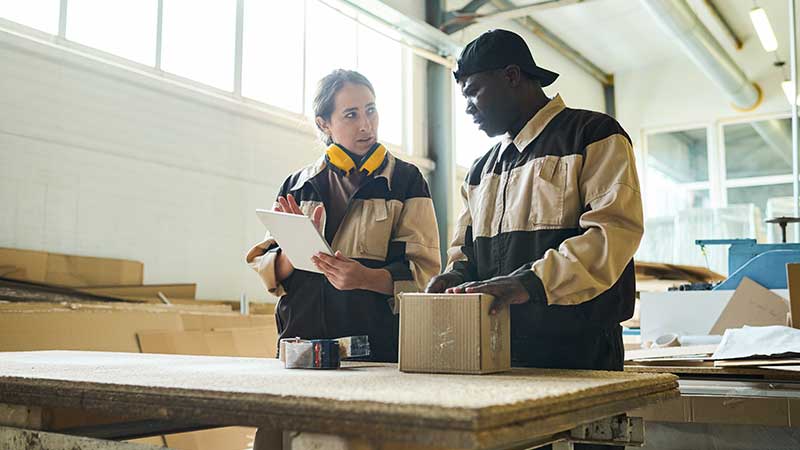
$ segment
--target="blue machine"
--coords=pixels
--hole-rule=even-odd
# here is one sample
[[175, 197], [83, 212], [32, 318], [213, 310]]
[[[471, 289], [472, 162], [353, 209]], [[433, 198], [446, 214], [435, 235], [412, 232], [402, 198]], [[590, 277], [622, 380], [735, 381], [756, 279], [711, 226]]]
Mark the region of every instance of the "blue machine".
[[755, 239], [703, 239], [694, 242], [702, 248], [708, 245], [730, 245], [728, 256], [728, 267], [729, 275], [727, 279], [712, 289], [715, 290], [735, 290], [745, 276], [769, 289], [787, 289], [786, 263], [800, 263], [800, 243], [790, 243], [758, 244]]

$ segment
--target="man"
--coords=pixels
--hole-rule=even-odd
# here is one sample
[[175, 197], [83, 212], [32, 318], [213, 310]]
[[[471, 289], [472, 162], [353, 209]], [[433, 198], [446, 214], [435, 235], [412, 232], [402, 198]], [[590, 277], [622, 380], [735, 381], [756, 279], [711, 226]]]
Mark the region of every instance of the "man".
[[460, 56], [455, 76], [468, 105], [466, 111], [489, 137], [506, 134], [506, 138], [473, 163], [461, 190], [465, 205], [448, 252], [447, 270], [430, 281], [426, 292], [485, 293], [496, 296], [492, 309], [511, 307], [511, 351], [513, 366], [613, 370], [622, 370], [624, 358], [620, 322], [633, 316], [635, 289], [633, 258], [643, 232], [642, 204], [630, 138], [614, 119], [602, 113], [567, 108], [560, 97], [547, 98], [541, 88], [554, 82], [558, 74], [538, 67], [522, 37], [505, 30], [490, 30], [468, 44]]

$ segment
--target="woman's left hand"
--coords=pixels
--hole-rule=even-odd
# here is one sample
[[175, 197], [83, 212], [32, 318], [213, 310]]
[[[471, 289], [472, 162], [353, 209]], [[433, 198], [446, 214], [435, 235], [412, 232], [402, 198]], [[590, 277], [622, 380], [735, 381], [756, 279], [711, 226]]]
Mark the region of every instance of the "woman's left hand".
[[336, 251], [333, 256], [321, 253], [311, 258], [316, 267], [322, 271], [325, 276], [336, 289], [341, 290], [366, 289], [371, 270], [353, 259], [345, 257], [340, 251]]

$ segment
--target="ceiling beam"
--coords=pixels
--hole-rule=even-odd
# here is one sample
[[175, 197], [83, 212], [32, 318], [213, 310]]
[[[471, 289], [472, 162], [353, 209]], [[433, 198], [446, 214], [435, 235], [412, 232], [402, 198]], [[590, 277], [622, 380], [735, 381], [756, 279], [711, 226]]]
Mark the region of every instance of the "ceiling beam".
[[582, 3], [589, 0], [542, 0], [537, 3], [529, 5], [509, 8], [492, 13], [479, 16], [476, 20], [478, 22], [487, 22], [511, 20], [527, 16], [540, 11], [565, 6]]
[[[529, 16], [513, 20], [538, 37], [548, 45], [575, 64], [598, 81], [604, 86], [612, 85], [614, 81], [612, 74], [606, 72], [554, 34]], [[516, 7], [510, 0], [491, 0], [492, 4], [500, 10], [505, 10]]]
[[464, 28], [474, 23], [474, 19], [480, 15], [475, 12], [490, 1], [488, 0], [471, 0], [467, 5], [457, 10], [446, 12], [439, 27], [443, 31], [448, 34], [451, 34]]
[[513, 5], [510, 7], [487, 14], [478, 14], [476, 11], [490, 0], [473, 0], [468, 4], [459, 10], [448, 12], [445, 16], [445, 20], [440, 28], [447, 33], [451, 34], [475, 23], [490, 23], [506, 21], [524, 17], [536, 12], [548, 9], [581, 3], [590, 0], [540, 0], [533, 4], [522, 6]]

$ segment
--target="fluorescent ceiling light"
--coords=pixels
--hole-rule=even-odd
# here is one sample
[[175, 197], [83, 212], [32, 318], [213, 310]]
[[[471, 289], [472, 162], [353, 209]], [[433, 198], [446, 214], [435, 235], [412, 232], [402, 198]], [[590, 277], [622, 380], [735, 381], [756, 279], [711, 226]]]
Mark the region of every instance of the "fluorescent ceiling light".
[[[791, 80], [786, 80], [781, 83], [782, 89], [787, 99], [787, 101], [791, 104], [794, 92], [794, 88], [793, 84]], [[800, 105], [800, 96], [797, 96], [796, 100], [795, 100], [798, 105]]]
[[777, 50], [778, 44], [773, 30], [767, 15], [764, 9], [759, 7], [750, 11], [750, 17], [757, 34], [765, 51], [770, 52]]

